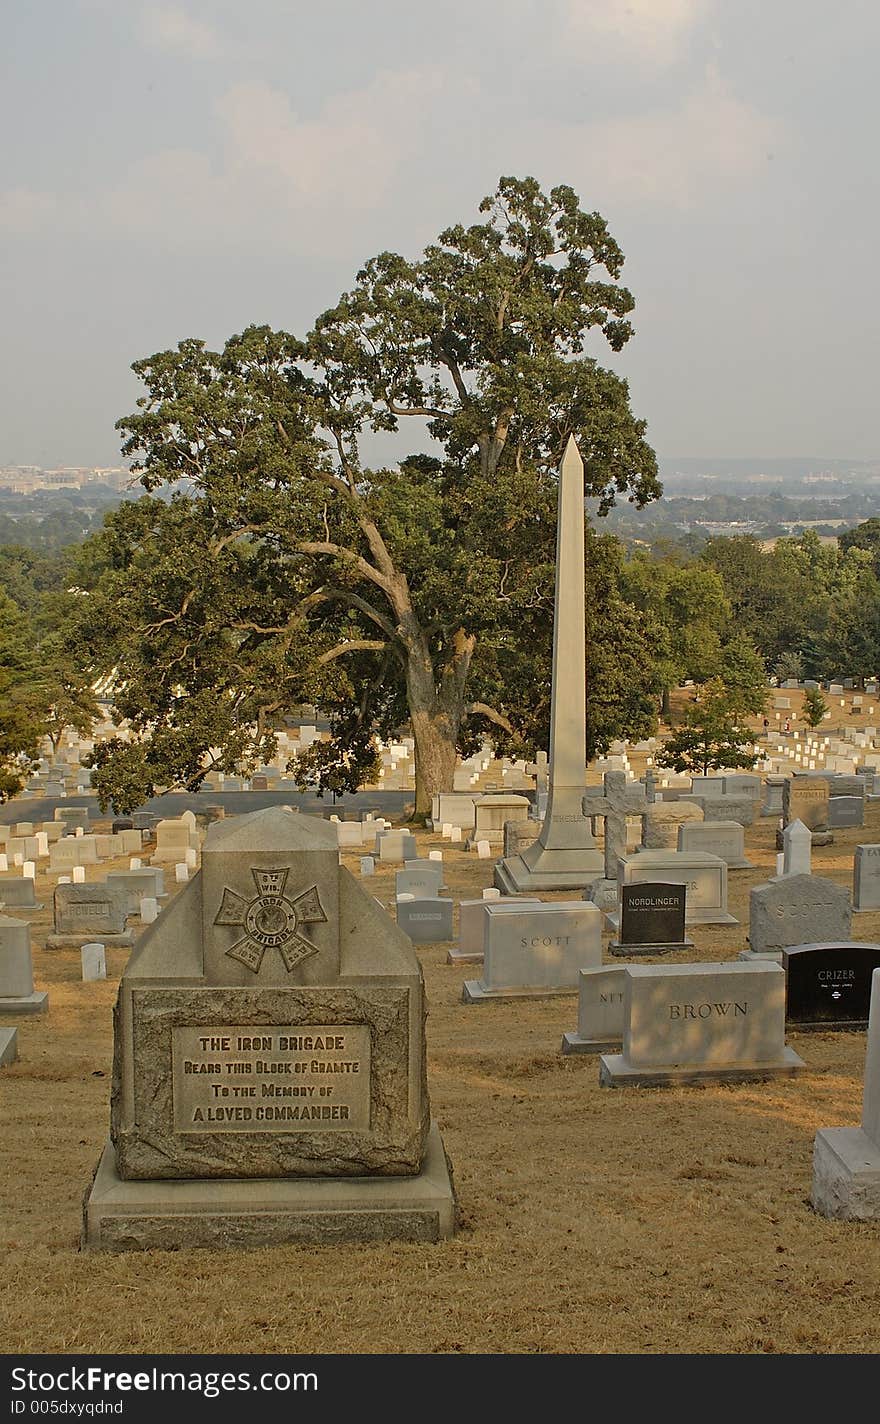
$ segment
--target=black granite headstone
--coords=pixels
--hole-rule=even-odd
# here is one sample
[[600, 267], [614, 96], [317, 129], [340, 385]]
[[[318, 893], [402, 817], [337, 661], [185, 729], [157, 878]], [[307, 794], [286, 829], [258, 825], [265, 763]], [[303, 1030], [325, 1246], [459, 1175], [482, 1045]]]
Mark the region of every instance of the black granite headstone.
[[124, 830], [134, 829], [133, 820], [129, 817], [123, 817], [112, 820], [111, 830], [114, 835]]
[[620, 945], [665, 945], [685, 943], [686, 886], [678, 884], [649, 882], [621, 886], [620, 935]]
[[786, 1022], [803, 1026], [863, 1028], [867, 1026], [873, 969], [880, 968], [880, 944], [851, 942], [842, 944], [824, 943], [800, 945], [783, 951], [783, 963], [787, 975], [786, 1006]]

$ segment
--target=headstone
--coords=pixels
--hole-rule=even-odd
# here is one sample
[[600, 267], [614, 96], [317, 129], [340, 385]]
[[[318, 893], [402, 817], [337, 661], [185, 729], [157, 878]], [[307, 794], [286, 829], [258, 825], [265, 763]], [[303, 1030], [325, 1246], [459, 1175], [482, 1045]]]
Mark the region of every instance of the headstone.
[[442, 882], [442, 866], [432, 864], [431, 868], [423, 867], [414, 867], [411, 861], [404, 870], [395, 872], [395, 895], [409, 893], [418, 898], [433, 898], [439, 895]]
[[80, 827], [83, 831], [87, 831], [89, 827], [89, 812], [87, 807], [77, 806], [66, 806], [64, 807], [56, 807], [54, 811], [54, 820], [64, 823], [69, 833], [73, 831], [76, 827]]
[[625, 968], [600, 966], [579, 970], [578, 1013], [578, 1026], [576, 1032], [566, 1032], [562, 1037], [562, 1054], [581, 1053], [604, 1053], [620, 1047], [623, 1039]]
[[409, 940], [340, 863], [335, 828], [318, 819], [275, 808], [213, 823], [206, 834], [201, 870], [143, 935], [121, 978], [117, 1015], [111, 1136], [85, 1203], [84, 1246], [107, 1249], [236, 1246], [352, 1240], [438, 1240], [454, 1230], [454, 1200], [440, 1135], [431, 1125], [426, 1085], [424, 978]]
[[619, 937], [609, 945], [610, 952], [618, 956], [648, 954], [652, 955], [693, 947], [693, 942], [685, 937], [686, 905], [686, 884], [646, 882], [634, 885], [623, 884], [620, 888], [620, 912], [615, 918], [619, 928]]
[[805, 875], [790, 875], [753, 887], [750, 892], [750, 908], [749, 949], [740, 953], [740, 960], [763, 956], [781, 960], [781, 951], [806, 942], [805, 936], [810, 936], [811, 942], [842, 942], [851, 939], [851, 900], [849, 890], [823, 878]]
[[158, 916], [159, 911], [158, 900], [154, 897], [145, 896], [140, 901], [140, 915], [141, 923], [146, 924], [150, 924], [154, 922]]
[[189, 878], [189, 867], [186, 861], [175, 864], [175, 881], [179, 884], [188, 882]]
[[577, 992], [579, 968], [600, 965], [602, 957], [601, 932], [601, 913], [596, 906], [583, 901], [557, 901], [535, 905], [522, 903], [513, 911], [491, 901], [483, 909], [488, 918], [484, 941], [483, 975], [481, 980], [464, 981], [462, 1002], [473, 1003], [499, 998], [544, 997]]
[[0, 1014], [28, 1014], [44, 1012], [48, 1006], [48, 994], [44, 991], [35, 991], [33, 976], [29, 923], [0, 913]]
[[709, 797], [718, 797], [723, 795], [725, 790], [725, 778], [721, 776], [691, 776], [691, 794]]
[[588, 790], [582, 801], [582, 808], [586, 816], [604, 818], [604, 877], [611, 880], [615, 878], [618, 859], [627, 853], [627, 818], [643, 814], [648, 806], [644, 789], [638, 784], [628, 785], [624, 771], [612, 771], [604, 774], [602, 794]]
[[375, 849], [381, 862], [386, 863], [400, 863], [416, 857], [418, 853], [415, 836], [410, 833], [400, 830], [392, 830], [379, 833], [376, 838]]
[[435, 794], [432, 798], [432, 821], [435, 828], [443, 825], [456, 826], [470, 830], [475, 824], [474, 796], [458, 793], [443, 792]]
[[0, 1027], [0, 1067], [9, 1065], [18, 1059], [18, 1032], [17, 1028]]
[[693, 851], [714, 855], [724, 860], [729, 869], [752, 868], [752, 863], [745, 857], [744, 840], [744, 829], [739, 822], [729, 821], [682, 822], [678, 830], [678, 851], [685, 853]]
[[102, 942], [119, 947], [130, 947], [133, 941], [131, 932], [126, 931], [126, 920], [129, 913], [129, 898], [127, 889], [122, 883], [99, 882], [90, 884], [56, 885], [54, 893], [54, 933], [47, 937], [46, 949], [79, 948], [100, 936]]
[[[644, 851], [618, 861], [618, 887], [653, 882], [685, 885], [687, 889], [686, 917], [689, 924], [736, 924], [736, 920], [727, 909], [728, 872], [726, 863], [719, 857], [699, 852]], [[613, 914], [607, 917], [613, 929], [618, 930], [618, 917]]]
[[165, 862], [171, 864], [185, 863], [185, 851], [197, 848], [198, 842], [198, 835], [188, 821], [182, 817], [176, 820], [168, 818], [159, 821], [156, 830], [156, 845], [152, 853], [151, 860], [155, 863]]
[[524, 820], [509, 820], [504, 823], [503, 853], [504, 859], [520, 855], [527, 849], [536, 842], [541, 829], [542, 822], [531, 818]]
[[783, 819], [785, 824], [798, 819], [802, 821], [811, 831], [822, 831], [828, 828], [828, 812], [829, 790], [827, 781], [823, 778], [817, 777], [797, 776], [785, 782], [783, 788]]
[[0, 878], [0, 907], [4, 906], [8, 908], [31, 910], [41, 908], [36, 902], [35, 893], [35, 881], [14, 876]]
[[82, 946], [81, 953], [82, 978], [84, 982], [103, 980], [107, 978], [105, 947], [103, 943], [97, 942], [91, 942]]
[[781, 966], [763, 960], [753, 963], [702, 963], [626, 966], [623, 1049], [620, 1055], [603, 1055], [599, 1062], [601, 1086], [657, 1086], [708, 1081], [739, 1081], [794, 1074], [807, 1066], [784, 1042], [785, 1016], [785, 976]]
[[723, 781], [724, 796], [741, 797], [748, 798], [754, 801], [760, 799], [762, 792], [762, 783], [760, 775], [748, 774], [733, 774], [724, 776]]
[[859, 912], [880, 909], [880, 845], [864, 844], [856, 847], [854, 861], [853, 909]]
[[447, 942], [453, 940], [453, 914], [454, 902], [436, 895], [428, 897], [422, 896], [397, 900], [397, 925], [415, 943], [428, 943]]
[[484, 912], [486, 903], [501, 904], [506, 908], [515, 908], [525, 904], [538, 905], [543, 902], [525, 897], [506, 897], [500, 902], [500, 892], [495, 888], [495, 898], [490, 898], [485, 890], [480, 900], [462, 900], [459, 905], [459, 930], [457, 943], [447, 953], [447, 963], [483, 963], [485, 927], [489, 920]]
[[783, 875], [811, 875], [812, 834], [800, 820], [795, 820], [785, 827], [783, 833]]
[[360, 858], [360, 872], [361, 876], [372, 876], [375, 872], [375, 860], [373, 856], [365, 856]]
[[782, 962], [787, 978], [786, 1018], [789, 1025], [802, 1029], [865, 1029], [867, 1025], [873, 972], [880, 967], [880, 944], [847, 942], [842, 944], [810, 943], [783, 950]]
[[72, 882], [76, 884], [84, 884], [86, 879], [85, 871], [85, 867], [77, 864], [72, 867], [72, 875], [71, 873]]
[[865, 804], [863, 795], [853, 796], [832, 796], [828, 802], [827, 824], [829, 829], [859, 827], [864, 826], [864, 808]]
[[817, 1132], [814, 1142], [811, 1203], [815, 1210], [825, 1217], [842, 1220], [874, 1220], [880, 1217], [880, 973], [875, 971], [872, 978], [861, 1122], [858, 1128], [823, 1128]]
[[475, 815], [474, 826], [467, 841], [470, 848], [484, 840], [488, 845], [504, 846], [504, 826], [507, 821], [528, 821], [532, 803], [526, 797], [513, 794], [494, 794], [479, 797], [474, 801]]
[[337, 823], [337, 836], [340, 849], [358, 848], [363, 846], [366, 832], [365, 823], [358, 821], [347, 821]]
[[676, 850], [678, 842], [679, 829], [682, 825], [702, 823], [704, 819], [702, 808], [693, 803], [679, 801], [673, 802], [661, 801], [647, 806], [642, 816], [642, 829], [641, 842], [644, 850]]
[[144, 897], [157, 898], [164, 896], [164, 873], [163, 868], [151, 866], [108, 871], [106, 879], [108, 885], [120, 885], [125, 888], [128, 898], [128, 913], [134, 915], [139, 913], [140, 902]]
[[496, 885], [506, 894], [586, 888], [603, 870], [603, 859], [581, 805], [586, 788], [586, 664], [585, 641], [584, 477], [583, 464], [574, 437], [569, 437], [560, 470], [558, 488], [556, 563], [550, 729], [550, 788], [546, 813], [538, 840], [520, 855], [500, 860], [493, 871]]
[[751, 796], [713, 795], [707, 796], [703, 793], [680, 799], [678, 805], [696, 804], [703, 812], [706, 820], [735, 820], [744, 827], [749, 827], [754, 824], [755, 810], [758, 803]]

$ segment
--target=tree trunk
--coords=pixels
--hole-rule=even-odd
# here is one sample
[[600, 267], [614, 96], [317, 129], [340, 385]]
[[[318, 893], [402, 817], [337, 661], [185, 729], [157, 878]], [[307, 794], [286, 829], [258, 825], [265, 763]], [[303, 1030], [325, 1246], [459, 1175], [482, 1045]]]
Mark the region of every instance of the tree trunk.
[[454, 638], [452, 656], [438, 680], [425, 638], [413, 619], [406, 628], [408, 652], [406, 672], [408, 704], [415, 746], [416, 798], [414, 815], [416, 819], [430, 816], [433, 793], [452, 790], [457, 756], [458, 737], [465, 710], [465, 684], [475, 639], [458, 632]]
[[446, 713], [432, 714], [426, 711], [420, 712], [413, 711], [411, 717], [415, 748], [415, 776], [416, 786], [415, 819], [430, 816], [433, 795], [439, 791], [452, 790], [457, 756], [457, 724], [453, 731], [452, 721]]

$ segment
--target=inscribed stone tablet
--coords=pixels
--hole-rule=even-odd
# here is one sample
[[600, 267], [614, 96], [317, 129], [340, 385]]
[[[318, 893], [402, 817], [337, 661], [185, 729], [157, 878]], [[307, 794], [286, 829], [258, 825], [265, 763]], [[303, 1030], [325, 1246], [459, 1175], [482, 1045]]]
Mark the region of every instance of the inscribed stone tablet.
[[256, 1029], [252, 1026], [174, 1028], [172, 1038], [174, 1129], [179, 1132], [296, 1132], [320, 1130], [368, 1130], [370, 1098], [370, 1034], [367, 1025], [334, 1025], [330, 1026], [278, 1025]]
[[806, 944], [783, 951], [783, 963], [787, 976], [786, 1018], [791, 1023], [832, 1025], [836, 1023], [867, 1024], [873, 970], [880, 967], [880, 945], [849, 942], [841, 944]]
[[621, 908], [620, 944], [666, 944], [683, 942], [686, 910], [686, 885], [649, 882], [635, 885], [623, 885], [620, 890]]

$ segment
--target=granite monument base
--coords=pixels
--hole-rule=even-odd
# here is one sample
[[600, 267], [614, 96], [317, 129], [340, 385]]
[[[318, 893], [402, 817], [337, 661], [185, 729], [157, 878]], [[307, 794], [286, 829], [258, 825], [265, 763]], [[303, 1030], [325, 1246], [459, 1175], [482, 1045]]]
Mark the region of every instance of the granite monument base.
[[578, 1031], [564, 1032], [562, 1040], [561, 1051], [564, 1055], [577, 1054], [604, 1054], [611, 1053], [620, 1047], [622, 1034], [612, 1038], [600, 1039], [591, 1039], [583, 1037]]
[[550, 986], [498, 988], [487, 989], [480, 980], [467, 980], [463, 982], [461, 1002], [467, 1004], [501, 1000], [540, 999], [563, 996], [571, 997], [577, 994], [577, 986], [564, 986], [558, 987]]
[[48, 1007], [48, 991], [35, 991], [29, 995], [23, 996], [6, 996], [0, 997], [0, 1014], [38, 1014], [46, 1011]]
[[100, 942], [107, 948], [119, 948], [132, 949], [134, 942], [133, 935], [130, 931], [120, 934], [110, 934], [99, 931], [93, 931], [89, 933], [78, 934], [70, 933], [53, 934], [46, 937], [46, 950], [79, 949], [89, 943]]
[[714, 1082], [732, 1083], [767, 1079], [782, 1076], [791, 1076], [805, 1070], [807, 1065], [794, 1050], [786, 1046], [779, 1061], [770, 1064], [766, 1063], [706, 1066], [672, 1065], [664, 1067], [635, 1067], [629, 1064], [622, 1054], [603, 1056], [600, 1062], [600, 1086], [611, 1087], [635, 1085], [644, 1087], [681, 1085]]
[[688, 938], [682, 941], [656, 944], [629, 944], [616, 940], [611, 941], [608, 946], [609, 952], [617, 957], [630, 956], [647, 956], [664, 954], [679, 950], [694, 948], [694, 942]]
[[604, 857], [601, 849], [545, 850], [533, 869], [521, 854], [496, 861], [493, 873], [493, 883], [505, 895], [520, 895], [541, 891], [584, 890], [604, 871]]
[[880, 1150], [861, 1128], [827, 1128], [818, 1130], [815, 1138], [813, 1160], [813, 1181], [810, 1200], [814, 1209], [825, 1217], [841, 1220], [867, 1220], [880, 1218]]
[[313, 1244], [392, 1241], [436, 1242], [454, 1234], [455, 1201], [449, 1166], [437, 1125], [432, 1124], [420, 1173], [409, 1177], [288, 1178], [213, 1180], [122, 1180], [116, 1172], [113, 1148], [108, 1141], [84, 1201], [82, 1247], [88, 1250], [169, 1250], [194, 1247], [223, 1249], [292, 1243]]

